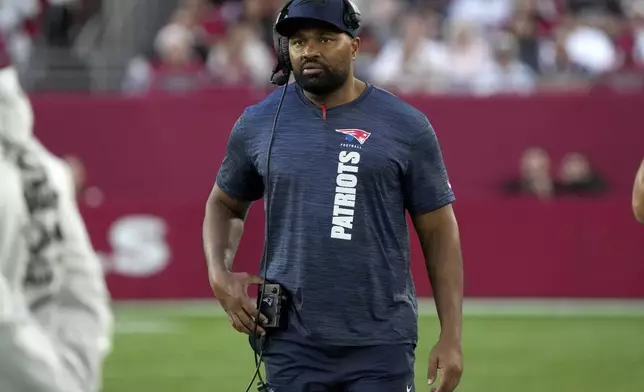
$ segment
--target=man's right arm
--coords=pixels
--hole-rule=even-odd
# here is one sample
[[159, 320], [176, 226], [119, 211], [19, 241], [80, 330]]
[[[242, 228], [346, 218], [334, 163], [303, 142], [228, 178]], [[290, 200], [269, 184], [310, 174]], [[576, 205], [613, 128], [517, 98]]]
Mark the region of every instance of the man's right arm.
[[206, 205], [205, 219], [203, 225], [203, 237], [204, 249], [211, 283], [217, 276], [231, 271], [234, 257], [238, 247], [243, 231], [244, 221], [250, 207], [250, 202], [238, 200], [230, 197], [215, 184], [211, 192]]
[[639, 222], [644, 224], [644, 160], [643, 160], [637, 173], [633, 189], [632, 204], [633, 211], [636, 218]]
[[243, 273], [232, 273], [233, 260], [243, 232], [243, 223], [252, 202], [260, 199], [264, 192], [263, 180], [253, 163], [252, 154], [249, 148], [250, 143], [244, 131], [244, 115], [242, 115], [233, 128], [228, 141], [226, 153], [207, 203], [203, 227], [203, 236], [204, 250], [208, 267], [210, 284], [216, 297], [228, 314], [233, 327], [240, 332], [250, 334], [264, 332], [257, 324], [258, 315], [256, 307], [247, 292], [249, 285], [262, 283], [262, 278]]
[[231, 271], [233, 258], [239, 244], [243, 229], [243, 223], [252, 202], [261, 199], [264, 191], [263, 180], [253, 163], [249, 147], [250, 142], [246, 134], [244, 115], [242, 115], [233, 126], [227, 144], [226, 153], [216, 177], [216, 183], [213, 187], [207, 202], [203, 227], [204, 250], [207, 261], [211, 279], [222, 272]]

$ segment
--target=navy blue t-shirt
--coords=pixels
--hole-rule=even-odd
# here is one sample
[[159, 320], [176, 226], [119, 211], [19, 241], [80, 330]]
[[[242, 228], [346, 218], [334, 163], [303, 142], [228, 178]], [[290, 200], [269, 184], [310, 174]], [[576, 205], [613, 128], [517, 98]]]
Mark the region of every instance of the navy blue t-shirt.
[[347, 104], [323, 111], [308, 100], [297, 85], [291, 84], [288, 88], [275, 133], [270, 160], [270, 184], [266, 184], [266, 157], [272, 125], [282, 89], [276, 90], [261, 102], [246, 109], [232, 130], [223, 162], [217, 177], [217, 185], [228, 195], [239, 200], [256, 201], [268, 193], [270, 206], [267, 279], [280, 283], [290, 291], [293, 303], [288, 336], [313, 343], [346, 346], [417, 343], [417, 304], [410, 266], [410, 247], [406, 214], [425, 214], [452, 203], [455, 199], [448, 178], [436, 134], [425, 115], [388, 92], [370, 85], [359, 98]]

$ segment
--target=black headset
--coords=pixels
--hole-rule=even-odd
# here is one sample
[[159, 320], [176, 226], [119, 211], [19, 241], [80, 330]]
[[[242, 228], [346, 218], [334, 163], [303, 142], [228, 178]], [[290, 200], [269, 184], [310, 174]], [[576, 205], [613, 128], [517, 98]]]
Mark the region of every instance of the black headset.
[[[271, 79], [271, 83], [280, 86], [287, 84], [293, 68], [290, 60], [289, 49], [289, 39], [277, 33], [275, 27], [279, 22], [288, 17], [289, 9], [292, 4], [301, 0], [289, 0], [279, 13], [273, 29], [273, 37], [274, 47], [277, 57], [277, 63], [273, 71]], [[346, 27], [352, 31], [356, 31], [360, 28], [362, 20], [361, 14], [357, 7], [349, 0], [343, 0], [343, 21]]]

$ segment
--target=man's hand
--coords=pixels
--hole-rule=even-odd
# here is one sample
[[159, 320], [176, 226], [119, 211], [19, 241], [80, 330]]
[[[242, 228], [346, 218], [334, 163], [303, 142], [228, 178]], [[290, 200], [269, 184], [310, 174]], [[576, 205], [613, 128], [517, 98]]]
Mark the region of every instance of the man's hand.
[[[236, 273], [228, 272], [217, 276], [212, 279], [212, 288], [215, 295], [226, 312], [233, 327], [240, 332], [251, 335], [256, 332], [262, 335], [266, 332], [259, 325], [267, 321], [266, 317], [260, 314], [252, 300], [248, 295], [248, 287], [253, 284], [263, 284], [264, 282], [262, 278], [245, 273]], [[258, 315], [260, 323], [257, 325]]]
[[633, 188], [632, 200], [632, 204], [633, 212], [637, 221], [644, 224], [644, 160], [643, 160], [637, 173], [635, 181]]
[[441, 338], [437, 344], [433, 348], [430, 353], [428, 376], [428, 381], [429, 385], [433, 385], [436, 380], [438, 371], [440, 370], [440, 385], [436, 388], [431, 388], [431, 392], [451, 392], [455, 390], [460, 381], [463, 370], [463, 366], [462, 351], [460, 341]]

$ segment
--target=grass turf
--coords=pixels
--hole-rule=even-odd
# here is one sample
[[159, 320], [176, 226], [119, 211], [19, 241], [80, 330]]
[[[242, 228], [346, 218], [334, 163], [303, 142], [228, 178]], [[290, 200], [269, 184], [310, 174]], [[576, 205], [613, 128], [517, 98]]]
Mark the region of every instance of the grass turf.
[[[617, 313], [612, 315], [582, 313], [573, 315], [544, 313], [515, 315], [510, 312], [493, 315], [491, 311], [466, 314], [464, 325], [464, 341], [465, 373], [458, 392], [558, 392], [644, 392], [644, 316]], [[226, 319], [217, 311], [193, 312], [181, 304], [159, 306], [137, 305], [117, 308], [117, 331], [114, 349], [107, 362], [104, 375], [104, 392], [243, 392], [251, 378], [254, 368], [253, 356], [245, 338], [230, 328]], [[428, 352], [438, 333], [436, 316], [427, 315], [420, 318], [420, 340], [417, 350], [417, 391], [426, 391], [426, 369]]]

